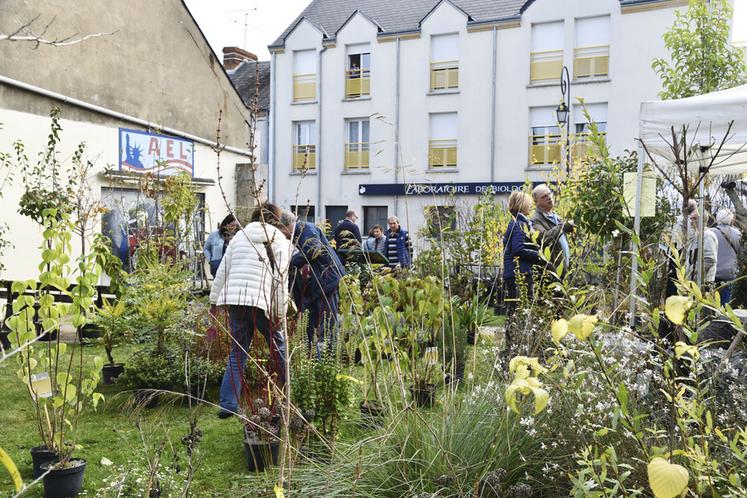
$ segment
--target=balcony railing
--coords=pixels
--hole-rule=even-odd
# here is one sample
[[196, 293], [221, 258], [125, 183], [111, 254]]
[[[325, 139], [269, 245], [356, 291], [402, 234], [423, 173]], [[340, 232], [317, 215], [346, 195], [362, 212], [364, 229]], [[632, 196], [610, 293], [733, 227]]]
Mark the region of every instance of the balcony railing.
[[358, 97], [370, 95], [370, 69], [352, 69], [346, 71], [346, 97], [349, 98], [359, 98]]
[[459, 87], [459, 70], [458, 61], [444, 61], [440, 62], [431, 62], [430, 85], [431, 90], [443, 90], [457, 88]]
[[532, 52], [530, 55], [530, 79], [531, 83], [538, 82], [559, 80], [563, 65], [563, 50], [555, 50], [553, 51]]
[[559, 163], [561, 161], [562, 145], [561, 134], [546, 134], [544, 135], [530, 135], [529, 140], [529, 152], [530, 164], [535, 165]]
[[304, 170], [302, 169], [313, 170], [316, 168], [316, 149], [315, 145], [309, 144], [305, 144], [303, 145], [295, 145], [292, 147], [293, 165], [293, 169], [298, 170]]
[[316, 73], [311, 73], [309, 74], [295, 74], [293, 77], [293, 102], [313, 100], [316, 99]]
[[574, 65], [574, 78], [578, 79], [605, 76], [609, 75], [609, 45], [602, 46], [594, 46], [579, 48], [575, 48]]
[[345, 144], [345, 169], [365, 169], [369, 167], [369, 142], [354, 142], [352, 143]]
[[[571, 155], [573, 161], [581, 161], [587, 158], [590, 146], [589, 133], [585, 132], [572, 136]], [[600, 135], [606, 138], [606, 132], [599, 132]]]
[[429, 167], [433, 169], [444, 168], [457, 168], [457, 140], [453, 139], [442, 139], [440, 140], [430, 140], [429, 145]]

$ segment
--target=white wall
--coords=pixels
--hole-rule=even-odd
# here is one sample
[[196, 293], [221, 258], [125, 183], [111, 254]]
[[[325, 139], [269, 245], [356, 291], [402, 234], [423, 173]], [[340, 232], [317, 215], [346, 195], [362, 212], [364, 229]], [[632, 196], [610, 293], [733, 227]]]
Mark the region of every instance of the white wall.
[[[6, 267], [0, 278], [10, 280], [36, 278], [38, 274], [37, 267], [40, 261], [41, 230], [38, 224], [17, 213], [18, 203], [23, 192], [23, 185], [20, 178], [21, 172], [16, 170], [14, 182], [4, 189], [0, 214], [0, 223], [6, 222], [10, 227], [10, 239], [14, 246], [8, 249], [2, 257]], [[72, 154], [80, 142], [86, 142], [86, 158], [95, 164], [89, 180], [94, 195], [99, 196], [102, 187], [115, 186], [99, 174], [106, 168], [118, 169], [118, 127], [61, 119], [62, 132], [60, 136], [59, 157], [64, 169], [70, 162]], [[38, 115], [0, 109], [0, 151], [12, 153], [14, 141], [21, 140], [32, 165], [36, 160], [38, 154], [45, 150], [50, 127], [50, 118]], [[197, 186], [196, 191], [205, 194], [205, 202], [209, 212], [206, 216], [206, 229], [212, 230], [229, 211], [217, 184], [213, 186]], [[216, 155], [210, 147], [195, 142], [195, 177], [216, 180], [218, 176]], [[225, 151], [221, 154], [222, 184], [227, 199], [232, 202], [235, 197], [235, 164], [249, 162], [247, 157]], [[72, 260], [78, 256], [80, 249], [78, 239], [74, 238]], [[129, 123], [120, 123], [122, 128], [137, 128]], [[124, 188], [137, 188], [127, 184]]]

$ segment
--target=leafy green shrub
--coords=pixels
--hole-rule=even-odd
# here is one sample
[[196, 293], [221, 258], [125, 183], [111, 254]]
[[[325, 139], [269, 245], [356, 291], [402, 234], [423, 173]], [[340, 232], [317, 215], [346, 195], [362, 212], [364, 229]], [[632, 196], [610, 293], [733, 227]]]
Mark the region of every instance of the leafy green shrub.
[[181, 381], [181, 373], [177, 366], [177, 356], [172, 353], [165, 353], [150, 349], [135, 354], [127, 362], [123, 374], [116, 380], [117, 384], [129, 389], [158, 389], [169, 390]]

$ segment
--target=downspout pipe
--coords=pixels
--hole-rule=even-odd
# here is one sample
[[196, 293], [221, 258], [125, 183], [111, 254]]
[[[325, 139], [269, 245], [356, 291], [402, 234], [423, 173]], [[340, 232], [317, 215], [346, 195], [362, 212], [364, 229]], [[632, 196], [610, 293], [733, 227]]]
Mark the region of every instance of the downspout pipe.
[[497, 87], [497, 27], [493, 25], [492, 36], [492, 71], [491, 78], [492, 82], [491, 101], [491, 123], [490, 128], [491, 132], [490, 147], [490, 181], [492, 184], [495, 180], [496, 139]]
[[276, 145], [276, 95], [277, 73], [277, 54], [273, 52], [271, 58], [271, 72], [270, 76], [271, 80], [270, 90], [271, 94], [270, 99], [269, 128], [269, 146], [268, 189], [268, 200], [271, 202], [276, 202], [275, 190], [276, 178], [276, 153], [275, 149]]
[[[197, 136], [184, 131], [164, 126], [126, 114], [93, 104], [68, 96], [10, 78], [0, 75], [0, 83], [27, 91], [67, 104], [147, 128], [171, 135], [184, 138], [199, 143], [213, 147], [219, 145], [214, 141]], [[223, 146], [222, 150], [248, 157], [253, 156], [252, 151], [230, 146]]]
[[[395, 99], [394, 122], [395, 159], [394, 162], [394, 183], [399, 184], [400, 155], [401, 148], [400, 139], [400, 59], [400, 48], [401, 38], [397, 36], [396, 43], [395, 74]], [[395, 214], [399, 211], [399, 199], [395, 194], [394, 203]]]
[[324, 45], [318, 53], [318, 87], [317, 91], [318, 109], [317, 132], [316, 157], [317, 161], [316, 169], [317, 185], [317, 205], [315, 214], [315, 218], [321, 220], [322, 206], [322, 173], [323, 169], [322, 132], [322, 120], [323, 116], [322, 97], [323, 93], [322, 89], [323, 79], [322, 75], [323, 71], [323, 53], [328, 49]]

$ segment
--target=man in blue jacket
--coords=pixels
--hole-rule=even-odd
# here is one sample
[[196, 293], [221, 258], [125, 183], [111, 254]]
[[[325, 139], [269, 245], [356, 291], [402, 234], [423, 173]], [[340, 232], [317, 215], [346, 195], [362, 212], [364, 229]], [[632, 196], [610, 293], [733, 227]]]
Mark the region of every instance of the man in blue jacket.
[[339, 281], [345, 273], [343, 265], [321, 229], [309, 222], [297, 221], [291, 212], [283, 212], [281, 219], [282, 229], [288, 237], [292, 237], [294, 245], [294, 253], [291, 259], [291, 267], [295, 272], [291, 280], [294, 300], [300, 312], [308, 311], [307, 337], [310, 345], [316, 342], [335, 341], [339, 298], [338, 291]]

